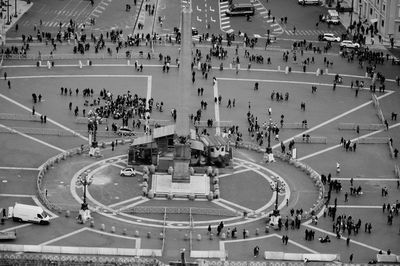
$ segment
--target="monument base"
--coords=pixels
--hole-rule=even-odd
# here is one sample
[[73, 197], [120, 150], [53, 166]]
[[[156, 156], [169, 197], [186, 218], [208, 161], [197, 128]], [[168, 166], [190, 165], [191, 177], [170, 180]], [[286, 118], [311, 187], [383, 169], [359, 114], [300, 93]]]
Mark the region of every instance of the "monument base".
[[206, 198], [210, 191], [210, 178], [206, 175], [190, 175], [190, 181], [186, 183], [182, 183], [172, 182], [172, 175], [166, 174], [159, 174], [155, 173], [157, 174], [152, 175], [152, 190], [154, 191], [155, 197], [161, 197], [165, 198], [167, 195], [171, 194], [175, 197], [184, 198], [188, 198], [189, 195], [195, 195], [196, 198]]

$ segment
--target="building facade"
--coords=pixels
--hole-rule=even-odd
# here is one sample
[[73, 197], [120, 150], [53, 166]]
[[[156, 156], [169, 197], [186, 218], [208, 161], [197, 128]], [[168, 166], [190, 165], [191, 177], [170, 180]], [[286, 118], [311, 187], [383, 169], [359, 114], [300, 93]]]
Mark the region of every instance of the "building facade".
[[359, 16], [362, 21], [366, 21], [368, 25], [373, 25], [376, 34], [380, 35], [383, 39], [388, 40], [393, 38], [395, 42], [400, 42], [400, 0], [354, 0], [354, 13], [358, 13]]

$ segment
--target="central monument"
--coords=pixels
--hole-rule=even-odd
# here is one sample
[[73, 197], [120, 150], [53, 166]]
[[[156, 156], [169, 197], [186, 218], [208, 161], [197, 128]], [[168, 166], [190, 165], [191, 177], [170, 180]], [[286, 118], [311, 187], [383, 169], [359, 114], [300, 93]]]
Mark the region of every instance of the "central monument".
[[191, 83], [191, 60], [192, 56], [191, 52], [192, 46], [192, 33], [191, 24], [192, 10], [190, 2], [183, 8], [181, 16], [181, 42], [180, 59], [181, 65], [178, 72], [179, 102], [181, 103], [178, 105], [174, 141], [175, 150], [174, 151], [172, 183], [190, 183], [190, 178], [189, 166], [191, 157], [190, 138], [189, 113], [188, 98], [190, 89], [188, 87]]

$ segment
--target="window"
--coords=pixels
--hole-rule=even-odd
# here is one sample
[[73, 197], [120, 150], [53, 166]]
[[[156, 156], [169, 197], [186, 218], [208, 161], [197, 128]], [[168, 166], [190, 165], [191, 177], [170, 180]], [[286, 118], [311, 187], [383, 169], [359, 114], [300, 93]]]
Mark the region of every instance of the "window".
[[374, 14], [373, 13], [373, 10], [374, 9], [370, 8], [370, 15]]
[[381, 27], [384, 27], [384, 20], [381, 20]]
[[385, 11], [385, 5], [383, 5], [382, 8], [383, 11]]

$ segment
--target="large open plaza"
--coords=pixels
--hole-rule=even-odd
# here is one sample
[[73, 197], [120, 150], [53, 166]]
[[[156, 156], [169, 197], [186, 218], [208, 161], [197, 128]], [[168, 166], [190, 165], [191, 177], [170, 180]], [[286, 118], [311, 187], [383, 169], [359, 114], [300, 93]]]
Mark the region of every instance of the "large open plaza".
[[[377, 44], [370, 39], [358, 50], [343, 48], [337, 43], [317, 40], [319, 35], [327, 31], [346, 35], [346, 25], [313, 25], [327, 6], [301, 6], [288, 0], [251, 1], [256, 11], [253, 17], [229, 17], [229, 28], [224, 11], [229, 2], [145, 0], [141, 1], [50, 1], [38, 0], [21, 12], [17, 20], [7, 25], [0, 69], [0, 208], [4, 209], [0, 227], [1, 237], [16, 231], [15, 239], [0, 242], [0, 265], [7, 265], [74, 265], [163, 265], [253, 265], [321, 265], [378, 263], [383, 264], [399, 263], [400, 245], [400, 175], [398, 153], [400, 146], [399, 65], [394, 64], [400, 48], [384, 42]], [[17, 203], [39, 206], [48, 214], [50, 224], [46, 225], [17, 221], [9, 207]], [[306, 12], [317, 18], [296, 17], [296, 11], [286, 10], [283, 5]], [[183, 34], [181, 43], [173, 27], [179, 27]], [[193, 31], [192, 26], [199, 33], [189, 37], [184, 33]], [[134, 169], [132, 176], [123, 173], [128, 168]], [[271, 9], [276, 18], [273, 23], [268, 13]], [[282, 18], [289, 11], [289, 24]], [[64, 31], [72, 32], [70, 37], [64, 35]], [[180, 25], [186, 19], [192, 23]]]

